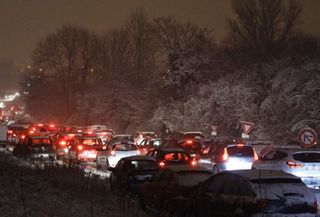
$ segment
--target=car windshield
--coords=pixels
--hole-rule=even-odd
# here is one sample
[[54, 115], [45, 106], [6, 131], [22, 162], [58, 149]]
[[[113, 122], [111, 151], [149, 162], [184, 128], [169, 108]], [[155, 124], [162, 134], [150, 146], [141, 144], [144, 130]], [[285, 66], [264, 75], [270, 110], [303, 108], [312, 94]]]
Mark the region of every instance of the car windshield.
[[163, 159], [166, 161], [173, 162], [177, 162], [188, 161], [189, 159], [189, 158], [185, 153], [181, 152], [174, 152], [170, 153], [166, 153], [163, 155]]
[[253, 157], [254, 155], [254, 151], [252, 147], [250, 146], [232, 146], [227, 148], [228, 154], [229, 156], [240, 157]]
[[132, 144], [117, 144], [113, 146], [112, 149], [112, 150], [117, 151], [128, 151], [137, 150], [137, 149], [136, 145]]
[[189, 187], [197, 185], [202, 182], [206, 180], [213, 175], [212, 174], [212, 173], [208, 171], [182, 171], [177, 173], [177, 177], [179, 185]]
[[293, 154], [293, 159], [301, 162], [307, 163], [316, 162], [320, 162], [320, 153], [316, 152], [304, 152], [306, 153], [301, 153]]

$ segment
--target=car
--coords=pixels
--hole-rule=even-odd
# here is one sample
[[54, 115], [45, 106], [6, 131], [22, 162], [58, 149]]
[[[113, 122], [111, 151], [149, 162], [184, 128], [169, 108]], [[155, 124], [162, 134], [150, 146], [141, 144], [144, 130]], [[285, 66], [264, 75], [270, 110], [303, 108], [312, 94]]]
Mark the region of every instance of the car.
[[21, 140], [19, 139], [23, 139], [28, 133], [29, 124], [13, 124], [8, 126], [7, 135], [6, 141], [11, 144], [16, 144]]
[[153, 131], [140, 131], [142, 132], [137, 132], [135, 137], [134, 140], [137, 145], [139, 145], [143, 139], [148, 138], [156, 138], [157, 136], [155, 132]]
[[[176, 198], [183, 198], [192, 196], [193, 192], [201, 182], [203, 182], [212, 176], [212, 172], [207, 170], [203, 168], [195, 167], [188, 165], [171, 165], [164, 169], [159, 171], [157, 175], [150, 181], [143, 184], [140, 189], [139, 201], [142, 209], [156, 212], [157, 213], [164, 213], [172, 209], [172, 207], [177, 207], [180, 205], [176, 203], [175, 204]], [[180, 208], [184, 209], [183, 207]]]
[[138, 145], [139, 149], [141, 153], [141, 155], [145, 155], [146, 154], [152, 149], [159, 147], [163, 144], [163, 140], [160, 138], [144, 138]]
[[228, 144], [217, 145], [212, 153], [212, 157], [211, 160], [213, 167], [214, 172], [217, 173], [223, 171], [230, 170], [234, 170], [251, 169], [252, 167], [253, 162], [258, 159], [258, 155], [256, 154], [254, 149], [252, 145], [244, 143], [236, 143], [230, 144], [226, 143]]
[[58, 134], [55, 139], [54, 142], [54, 146], [57, 156], [58, 159], [66, 159], [68, 156], [69, 149], [71, 140], [77, 135], [73, 134]]
[[253, 169], [263, 169], [282, 170], [286, 172], [297, 176], [301, 178], [304, 183], [311, 187], [320, 188], [320, 149], [314, 148], [283, 148], [273, 147], [263, 152], [264, 154], [258, 158], [260, 160], [255, 161], [252, 166]]
[[128, 157], [125, 157], [119, 160], [119, 161], [114, 168], [110, 168], [111, 172], [109, 179], [110, 187], [111, 191], [116, 191], [114, 190], [120, 191], [131, 196], [135, 196], [139, 193], [139, 189], [142, 184], [147, 181], [151, 180], [156, 173], [157, 169], [157, 165], [155, 160], [156, 159], [150, 156], [132, 156]]
[[98, 151], [96, 159], [96, 164], [98, 169], [108, 170], [110, 167], [114, 168], [120, 159], [126, 157], [138, 155], [140, 155], [140, 152], [136, 144], [133, 142], [121, 141], [123, 142], [116, 142], [109, 145], [108, 145], [107, 149]]
[[[123, 142], [127, 142], [134, 143], [134, 139], [133, 139], [132, 135], [128, 134], [114, 134], [116, 135], [112, 135], [112, 137], [108, 137], [108, 138], [105, 143], [108, 146], [113, 145], [115, 143], [125, 141]], [[108, 148], [110, 148], [109, 146]]]
[[95, 162], [96, 160], [98, 150], [103, 150], [104, 146], [102, 142], [99, 138], [95, 137], [88, 137], [80, 136], [73, 138], [70, 142], [70, 144], [68, 152], [68, 162], [71, 164], [75, 163], [88, 162]]
[[96, 130], [95, 132], [95, 136], [101, 139], [101, 140], [105, 145], [106, 143], [108, 139], [108, 138], [112, 137], [113, 134], [114, 136], [114, 131], [112, 129], [109, 129], [105, 130]]
[[48, 136], [27, 136], [17, 144], [17, 145], [13, 150], [13, 155], [17, 157], [20, 157], [29, 159], [33, 161], [41, 161], [52, 162], [56, 160], [56, 156], [51, 138]]
[[302, 182], [300, 178], [291, 174], [282, 171], [268, 170], [235, 170], [233, 171], [226, 171], [216, 174], [198, 186], [197, 189], [189, 201], [184, 201], [184, 204], [189, 204], [189, 208], [180, 211], [180, 216], [188, 212], [192, 216], [206, 217], [217, 216], [237, 216], [241, 217], [258, 216], [264, 217], [283, 216], [314, 216], [317, 212], [317, 202], [315, 196], [307, 186]]
[[158, 164], [161, 168], [164, 168], [170, 165], [187, 165], [196, 166], [197, 164], [196, 160], [194, 159], [183, 149], [175, 147], [159, 147], [161, 148], [156, 148], [149, 151], [146, 155], [155, 157], [156, 160]]
[[195, 158], [199, 158], [203, 148], [204, 148], [204, 144], [199, 140], [195, 139], [186, 139], [182, 140], [177, 143], [177, 147], [179, 147], [183, 149], [188, 153], [189, 153], [191, 157]]

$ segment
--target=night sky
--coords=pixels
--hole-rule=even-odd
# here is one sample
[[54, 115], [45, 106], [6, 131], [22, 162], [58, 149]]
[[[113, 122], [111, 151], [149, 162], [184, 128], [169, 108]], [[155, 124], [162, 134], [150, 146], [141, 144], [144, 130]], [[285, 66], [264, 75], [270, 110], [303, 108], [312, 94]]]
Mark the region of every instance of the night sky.
[[[0, 59], [10, 59], [14, 60], [16, 66], [22, 67], [30, 63], [30, 55], [37, 41], [48, 34], [53, 32], [64, 24], [75, 24], [93, 31], [97, 33], [102, 33], [107, 29], [114, 26], [119, 26], [123, 24], [127, 18], [131, 10], [137, 8], [144, 8], [150, 17], [167, 16], [171, 15], [182, 21], [187, 21], [214, 29], [215, 38], [219, 41], [223, 38], [227, 29], [226, 23], [226, 19], [232, 16], [231, 5], [229, 0], [0, 0]], [[316, 34], [320, 34], [320, 0], [304, 0], [304, 10], [302, 18], [302, 28], [307, 32], [311, 32]]]

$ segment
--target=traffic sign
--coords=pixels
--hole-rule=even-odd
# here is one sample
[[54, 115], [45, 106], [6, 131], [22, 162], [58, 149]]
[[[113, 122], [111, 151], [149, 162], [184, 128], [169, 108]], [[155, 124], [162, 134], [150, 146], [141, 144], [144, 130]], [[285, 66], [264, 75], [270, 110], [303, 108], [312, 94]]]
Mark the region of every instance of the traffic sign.
[[254, 127], [254, 123], [251, 122], [241, 121], [241, 124], [244, 134], [248, 134], [252, 131]]
[[316, 144], [317, 142], [317, 133], [311, 128], [305, 128], [301, 130], [300, 130], [298, 134], [298, 139], [301, 145], [305, 147], [310, 147]]

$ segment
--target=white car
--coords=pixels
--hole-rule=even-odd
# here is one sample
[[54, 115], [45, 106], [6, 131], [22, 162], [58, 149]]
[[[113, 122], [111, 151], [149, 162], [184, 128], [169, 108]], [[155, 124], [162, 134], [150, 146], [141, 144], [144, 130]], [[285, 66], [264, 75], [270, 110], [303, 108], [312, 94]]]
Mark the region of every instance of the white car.
[[305, 184], [310, 187], [316, 188], [320, 188], [320, 149], [304, 148], [273, 148], [263, 152], [263, 155], [259, 157], [259, 160], [255, 161], [252, 166], [253, 169], [263, 169], [282, 170], [286, 172], [300, 177]]
[[140, 152], [136, 144], [129, 142], [119, 142], [117, 143], [111, 144], [107, 150], [98, 151], [97, 156], [96, 162], [97, 166], [97, 169], [105, 169], [114, 168], [120, 159], [131, 156], [140, 155]]

